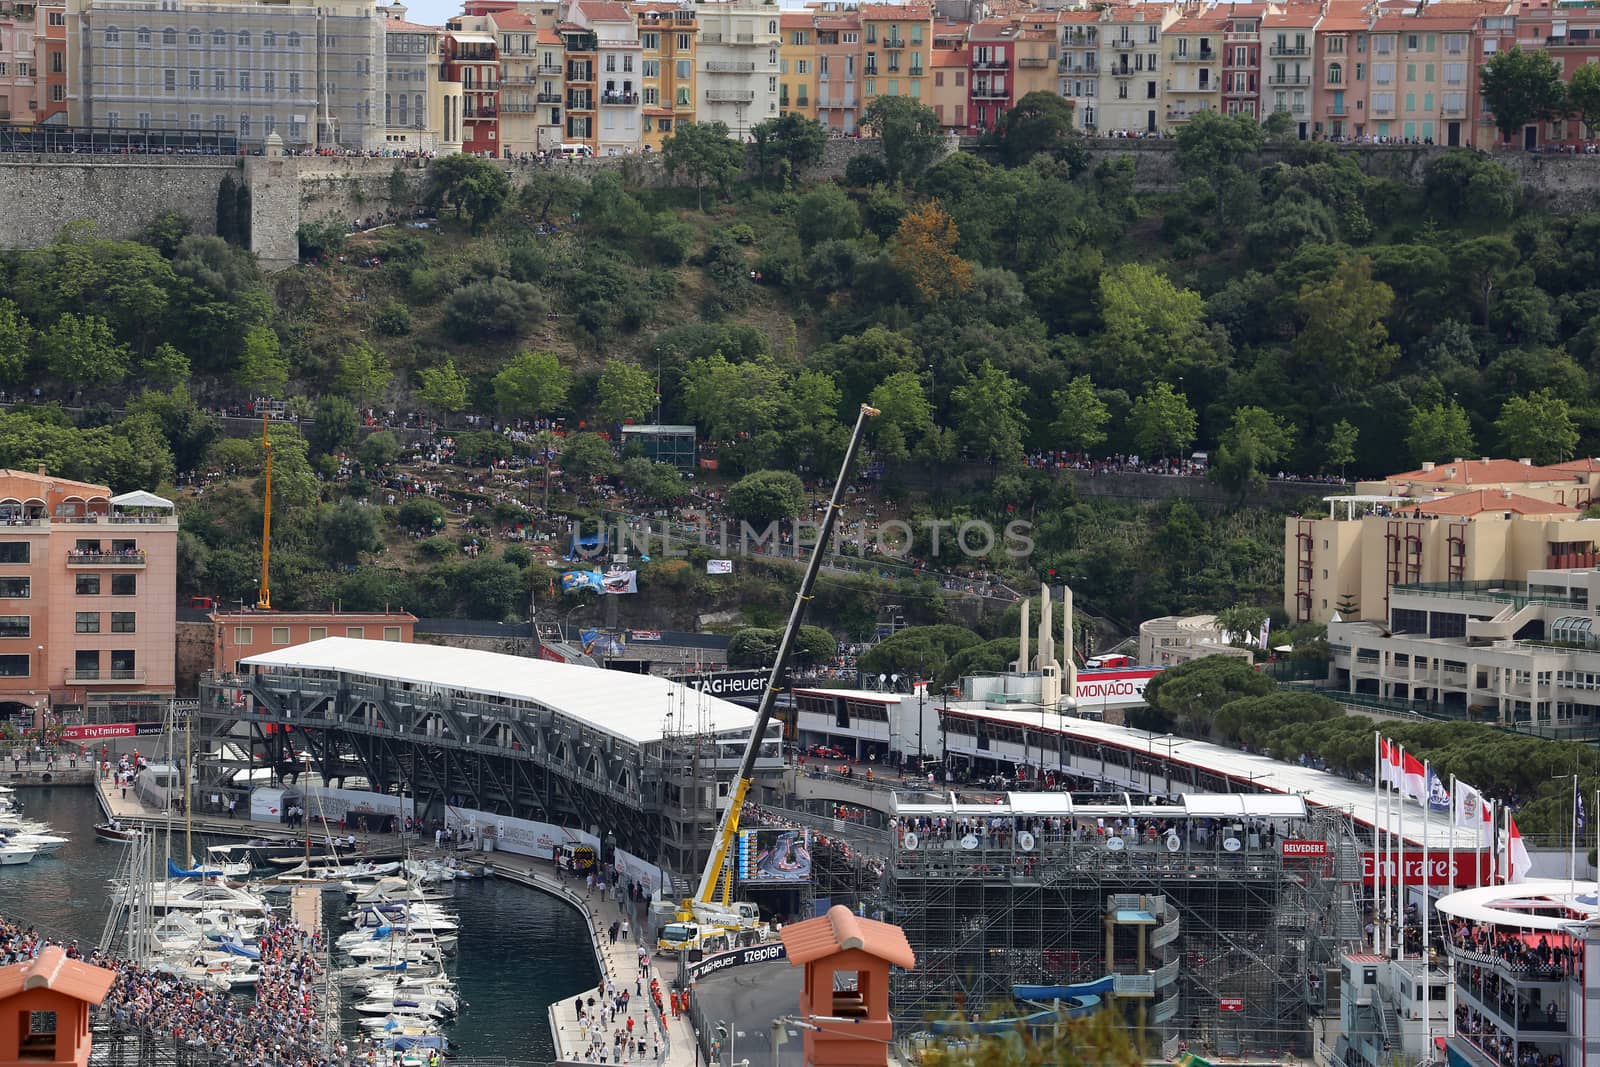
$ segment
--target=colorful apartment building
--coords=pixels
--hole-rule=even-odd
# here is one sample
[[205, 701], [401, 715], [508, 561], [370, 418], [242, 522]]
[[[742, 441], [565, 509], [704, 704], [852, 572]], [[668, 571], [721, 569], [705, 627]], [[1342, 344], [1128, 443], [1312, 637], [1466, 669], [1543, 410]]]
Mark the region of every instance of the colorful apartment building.
[[53, 2], [42, 4], [36, 9], [34, 40], [35, 62], [36, 77], [42, 77], [43, 89], [33, 110], [35, 122], [61, 124], [66, 122], [68, 109], [66, 92], [68, 60], [67, 56], [66, 15], [64, 0], [53, 0]]
[[1059, 12], [1057, 18], [1060, 46], [1058, 65], [1058, 92], [1073, 105], [1075, 126], [1091, 134], [1098, 129], [1098, 98], [1100, 55], [1099, 47], [1100, 15], [1099, 10], [1069, 10]]
[[1163, 32], [1182, 16], [1180, 6], [1144, 2], [1137, 5], [1105, 8], [1100, 14], [1099, 33], [1100, 50], [1097, 125], [1099, 133], [1158, 133], [1163, 127], [1165, 105], [1163, 101]]
[[563, 143], [587, 145], [591, 150], [596, 150], [598, 37], [589, 27], [571, 20], [569, 10], [567, 19], [556, 26], [563, 43], [565, 98], [565, 123]]
[[967, 77], [970, 67], [965, 40], [957, 47], [936, 47], [931, 51], [932, 83], [927, 103], [934, 110], [942, 129], [947, 132], [962, 133], [967, 129], [967, 112], [968, 102]]
[[85, 715], [90, 722], [144, 716], [172, 697], [175, 682], [177, 522], [172, 502], [143, 491], [113, 495], [108, 487], [51, 477], [42, 469], [37, 473], [0, 470], [0, 701], [0, 716], [16, 718], [46, 707], [63, 716]]
[[694, 5], [700, 21], [697, 62], [699, 93], [696, 99], [696, 119], [703, 122], [722, 121], [737, 140], [748, 140], [750, 128], [779, 114], [779, 87], [780, 13], [778, 7], [750, 0], [701, 0]]
[[1180, 18], [1169, 26], [1163, 35], [1166, 51], [1166, 70], [1163, 84], [1166, 90], [1165, 119], [1169, 129], [1183, 124], [1200, 111], [1221, 112], [1221, 49], [1225, 31], [1226, 17], [1213, 11], [1203, 11]]
[[536, 13], [524, 10], [511, 9], [490, 13], [488, 22], [498, 39], [501, 64], [500, 117], [499, 139], [503, 154], [515, 157], [554, 149], [560, 142], [563, 81], [559, 60], [560, 39], [551, 26], [542, 25]]
[[1013, 67], [1013, 91], [1018, 101], [1032, 92], [1054, 93], [1057, 88], [1057, 65], [1059, 50], [1057, 38], [1057, 13], [1048, 11], [1038, 11], [1012, 17], [1018, 29], [1016, 44], [1016, 56]]
[[600, 156], [638, 153], [641, 143], [642, 126], [641, 59], [642, 51], [637, 20], [626, 4], [613, 0], [583, 0], [569, 8], [569, 18], [584, 20], [596, 33], [598, 71], [596, 75], [599, 126], [595, 135]]
[[[1526, 0], [1512, 9], [1514, 19], [1502, 11], [1486, 12], [1476, 33], [1484, 43], [1498, 34], [1506, 34], [1506, 24], [1514, 25], [1514, 39], [1523, 50], [1543, 49], [1557, 62], [1565, 80], [1584, 65], [1600, 63], [1600, 7], [1582, 0]], [[1584, 140], [1587, 133], [1575, 117], [1524, 128], [1520, 143], [1524, 147], [1534, 147], [1547, 141]], [[1500, 50], [1510, 47], [1509, 41], [1496, 41]], [[1490, 121], [1487, 135], [1498, 137]]]
[[41, 77], [38, 72], [36, 46], [40, 10], [34, 3], [17, 3], [0, 6], [0, 120], [15, 123], [32, 123], [39, 104]]
[[459, 84], [462, 103], [462, 152], [494, 158], [502, 156], [499, 129], [500, 57], [490, 15], [463, 15], [447, 21], [442, 43], [443, 81]]
[[[1518, 9], [1513, 5], [1506, 7], [1485, 4], [1482, 9], [1469, 60], [1469, 88], [1468, 97], [1469, 113], [1474, 117], [1469, 123], [1476, 139], [1467, 143], [1487, 147], [1499, 143], [1501, 139], [1492, 110], [1481, 98], [1480, 65], [1488, 62], [1496, 54], [1518, 45]], [[1523, 145], [1530, 148], [1537, 145], [1537, 128], [1530, 132], [1526, 127], [1523, 132]]]
[[1259, 119], [1263, 117], [1261, 108], [1262, 50], [1261, 35], [1262, 21], [1266, 13], [1266, 4], [1233, 4], [1225, 9], [1222, 76], [1223, 80], [1223, 109], [1228, 114], [1243, 114]]
[[1266, 96], [1262, 114], [1283, 113], [1290, 115], [1298, 139], [1309, 140], [1313, 119], [1315, 29], [1322, 16], [1319, 7], [1301, 4], [1291, 6], [1284, 10], [1269, 10], [1263, 20], [1263, 35], [1265, 39], [1264, 79]]
[[1369, 51], [1368, 33], [1371, 20], [1360, 3], [1332, 3], [1319, 22], [1312, 44], [1313, 55], [1312, 134], [1337, 142], [1365, 136], [1367, 117], [1367, 66]]
[[780, 83], [779, 106], [780, 114], [792, 114], [814, 121], [817, 117], [817, 45], [813, 13], [780, 14]]
[[413, 151], [447, 153], [460, 152], [462, 132], [460, 119], [462, 104], [459, 84], [442, 81], [442, 28], [409, 22], [403, 4], [378, 9], [385, 19], [385, 82], [384, 107], [385, 148], [405, 152]]
[[860, 64], [861, 32], [860, 21], [855, 11], [817, 14], [815, 21], [818, 83], [817, 101], [818, 119], [831, 129], [850, 135], [858, 130], [861, 105], [861, 79]]
[[1017, 28], [1007, 21], [990, 20], [974, 24], [969, 32], [969, 128], [979, 133], [994, 130], [1000, 114], [1010, 108], [1015, 101], [1012, 91]]
[[864, 74], [862, 101], [864, 107], [880, 96], [905, 96], [921, 102], [926, 98], [925, 80], [928, 68], [926, 58], [931, 47], [933, 21], [931, 5], [920, 2], [902, 4], [863, 4], [858, 11], [862, 29]]
[[638, 20], [641, 48], [641, 78], [643, 105], [641, 144], [650, 151], [659, 151], [678, 123], [692, 121], [695, 115], [696, 58], [699, 19], [692, 7], [673, 4], [641, 4], [634, 7]]

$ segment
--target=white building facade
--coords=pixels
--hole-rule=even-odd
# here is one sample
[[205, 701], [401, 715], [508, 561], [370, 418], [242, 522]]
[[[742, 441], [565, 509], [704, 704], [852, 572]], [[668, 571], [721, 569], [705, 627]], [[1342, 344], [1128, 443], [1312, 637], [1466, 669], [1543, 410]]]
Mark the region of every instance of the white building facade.
[[780, 35], [779, 9], [775, 6], [754, 5], [737, 0], [730, 3], [696, 3], [695, 8], [700, 28], [696, 61], [697, 87], [696, 120], [700, 122], [722, 121], [737, 140], [748, 140], [752, 126], [779, 115]]

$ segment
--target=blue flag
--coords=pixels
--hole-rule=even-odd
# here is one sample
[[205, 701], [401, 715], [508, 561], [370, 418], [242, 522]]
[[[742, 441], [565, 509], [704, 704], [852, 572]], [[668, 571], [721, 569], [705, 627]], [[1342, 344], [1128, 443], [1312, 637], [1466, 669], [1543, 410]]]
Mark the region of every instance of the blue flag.
[[1582, 793], [1578, 793], [1575, 797], [1576, 803], [1575, 817], [1577, 829], [1581, 830], [1586, 826], [1585, 812]]

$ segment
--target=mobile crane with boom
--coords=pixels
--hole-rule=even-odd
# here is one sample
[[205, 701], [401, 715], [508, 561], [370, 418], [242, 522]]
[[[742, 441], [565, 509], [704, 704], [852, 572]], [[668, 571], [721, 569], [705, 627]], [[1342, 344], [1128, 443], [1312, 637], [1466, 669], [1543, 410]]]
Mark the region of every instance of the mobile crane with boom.
[[[878, 409], [862, 404], [855, 422], [833, 490], [787, 623], [779, 641], [766, 683], [759, 700], [756, 716], [714, 843], [694, 896], [681, 902], [677, 917], [680, 922], [741, 932], [760, 929], [759, 913], [753, 902], [731, 902], [734, 873], [728, 859], [732, 844], [737, 835], [743, 803], [753, 782], [754, 768], [772, 716], [779, 685], [799, 631], [839, 511], [850, 472], [856, 458], [867, 420], [879, 414]], [[717, 900], [719, 883], [721, 900]]]

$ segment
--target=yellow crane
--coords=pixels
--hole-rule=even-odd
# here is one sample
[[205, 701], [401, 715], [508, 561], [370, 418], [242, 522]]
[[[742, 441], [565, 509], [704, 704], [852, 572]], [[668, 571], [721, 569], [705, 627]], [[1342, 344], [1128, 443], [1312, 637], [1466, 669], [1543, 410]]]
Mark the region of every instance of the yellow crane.
[[[799, 629], [839, 511], [850, 472], [856, 457], [867, 419], [880, 413], [865, 403], [860, 408], [820, 530], [772, 664], [766, 686], [761, 695], [755, 719], [718, 833], [694, 897], [683, 903], [683, 910], [699, 922], [733, 922], [753, 914], [753, 904], [730, 905], [733, 872], [726, 859], [738, 829], [741, 809], [753, 780], [754, 768], [772, 713], [779, 685]], [[721, 904], [714, 900], [720, 881], [723, 887]]]
[[264, 474], [265, 478], [261, 563], [257, 608], [261, 610], [271, 610], [271, 602], [269, 569], [270, 559], [273, 451], [269, 433], [269, 415], [263, 413], [263, 422], [261, 443], [265, 456]]

